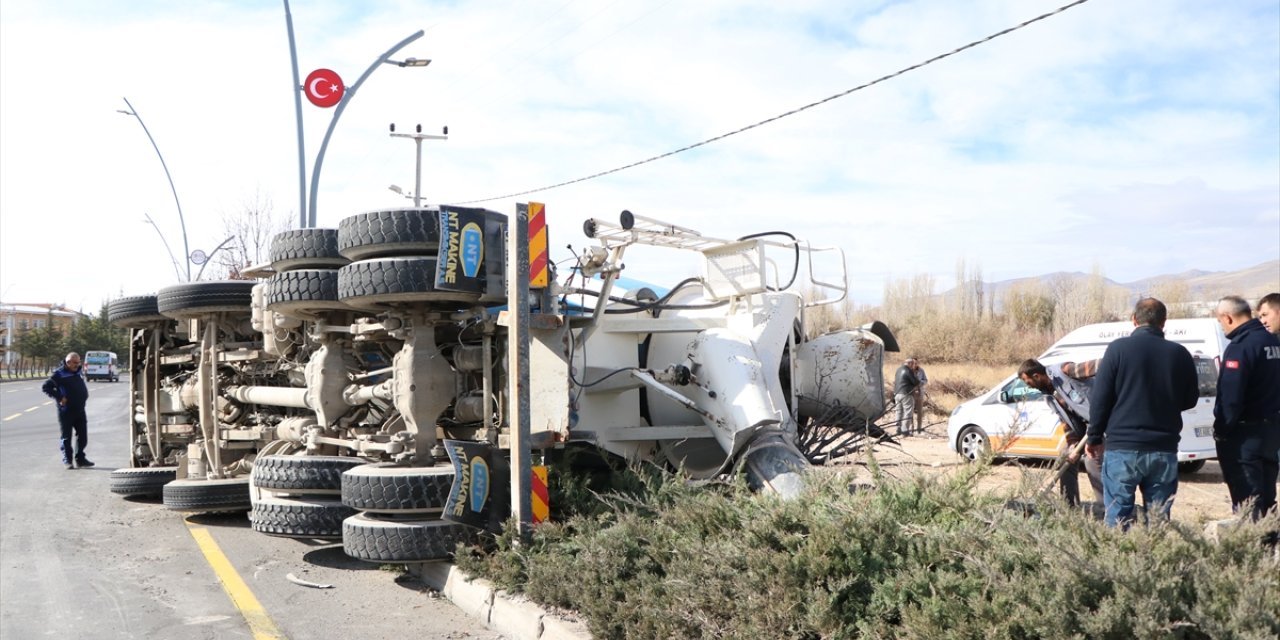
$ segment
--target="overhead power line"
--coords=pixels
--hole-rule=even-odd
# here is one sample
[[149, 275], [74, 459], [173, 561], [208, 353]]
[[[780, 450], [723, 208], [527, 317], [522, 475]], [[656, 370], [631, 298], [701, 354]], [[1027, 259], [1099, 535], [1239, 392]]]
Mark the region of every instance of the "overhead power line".
[[625, 165], [574, 179], [538, 188], [497, 196], [458, 202], [453, 204], [474, 204], [538, 193], [602, 177], [663, 159], [725, 139], [805, 111], [924, 67], [1051, 17], [1085, 3], [1090, 0], [1076, 0], [1058, 8], [949, 51], [825, 98], [740, 128], [686, 146]]

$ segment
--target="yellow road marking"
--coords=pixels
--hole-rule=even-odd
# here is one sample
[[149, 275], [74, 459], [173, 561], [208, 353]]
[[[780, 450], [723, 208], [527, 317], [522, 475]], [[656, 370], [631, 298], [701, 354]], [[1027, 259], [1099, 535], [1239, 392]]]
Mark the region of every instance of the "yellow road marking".
[[34, 411], [40, 408], [40, 406], [36, 406], [25, 410], [24, 412], [29, 412]]
[[4, 421], [8, 421], [20, 416], [22, 412], [8, 416], [3, 419]]
[[265, 610], [216, 543], [206, 528], [194, 526], [188, 521], [187, 524], [190, 532], [223, 586], [224, 590], [245, 619], [255, 640], [286, 640], [286, 636], [278, 629]]

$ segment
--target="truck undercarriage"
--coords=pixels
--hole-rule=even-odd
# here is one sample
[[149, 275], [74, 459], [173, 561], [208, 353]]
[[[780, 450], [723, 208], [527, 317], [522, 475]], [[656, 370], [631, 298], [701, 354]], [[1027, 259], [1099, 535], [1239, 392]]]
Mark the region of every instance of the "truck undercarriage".
[[[121, 495], [160, 496], [170, 509], [192, 512], [248, 510], [254, 530], [273, 535], [342, 540], [348, 555], [377, 563], [443, 559], [478, 530], [443, 516], [455, 476], [444, 441], [472, 442], [510, 453], [513, 354], [507, 345], [514, 315], [507, 312], [506, 216], [479, 208], [441, 207], [370, 212], [348, 217], [335, 229], [298, 229], [276, 235], [269, 264], [256, 269], [257, 280], [191, 282], [112, 302], [109, 319], [131, 329], [131, 468], [112, 473], [112, 490]], [[898, 348], [883, 324], [811, 335], [811, 310], [844, 300], [847, 278], [842, 251], [815, 247], [779, 231], [720, 241], [683, 227], [623, 212], [617, 223], [589, 219], [583, 229], [598, 244], [582, 254], [563, 283], [552, 273], [546, 285], [532, 289], [527, 362], [531, 449], [540, 454], [582, 443], [630, 461], [646, 461], [702, 479], [742, 469], [759, 488], [795, 496], [811, 460], [821, 460], [831, 439], [800, 437], [816, 425], [841, 433], [865, 433], [884, 412], [882, 353]], [[624, 252], [637, 244], [700, 254], [704, 272], [668, 289], [621, 280]], [[839, 277], [814, 273], [829, 265]]]

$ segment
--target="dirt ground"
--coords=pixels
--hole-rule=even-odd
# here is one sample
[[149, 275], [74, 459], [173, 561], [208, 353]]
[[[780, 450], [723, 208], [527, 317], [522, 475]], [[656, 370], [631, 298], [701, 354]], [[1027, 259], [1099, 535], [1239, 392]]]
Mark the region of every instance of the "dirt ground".
[[[953, 472], [967, 464], [948, 448], [945, 423], [928, 427], [925, 434], [902, 438], [900, 447], [887, 444], [876, 445], [875, 456], [882, 468], [890, 475], [904, 477], [918, 471], [928, 474], [944, 474]], [[1218, 463], [1212, 460], [1194, 474], [1181, 474], [1172, 513], [1173, 520], [1198, 525], [1231, 517], [1230, 502]], [[1018, 487], [1025, 477], [1033, 489], [1042, 486], [1051, 471], [1051, 463], [1033, 460], [1006, 460], [995, 463], [992, 473], [979, 482], [980, 490], [1009, 491]], [[831, 463], [833, 468], [853, 468], [855, 478], [867, 473], [861, 457]], [[1101, 502], [1101, 496], [1093, 497], [1092, 489], [1082, 471], [1080, 481], [1081, 499]]]

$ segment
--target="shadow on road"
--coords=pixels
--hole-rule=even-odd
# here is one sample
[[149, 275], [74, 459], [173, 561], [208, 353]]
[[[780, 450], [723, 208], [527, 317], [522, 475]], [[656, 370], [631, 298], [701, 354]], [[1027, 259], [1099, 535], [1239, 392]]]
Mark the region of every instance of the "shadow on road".
[[126, 502], [144, 504], [163, 505], [163, 500], [161, 496], [121, 496]]
[[250, 526], [245, 511], [236, 511], [238, 512], [218, 513], [199, 513], [186, 516], [186, 521], [192, 524], [221, 527], [225, 527], [248, 528]]
[[327, 568], [353, 570], [380, 570], [380, 565], [352, 558], [345, 553], [341, 544], [328, 543], [332, 545], [306, 552], [303, 556], [303, 560], [310, 564]]

